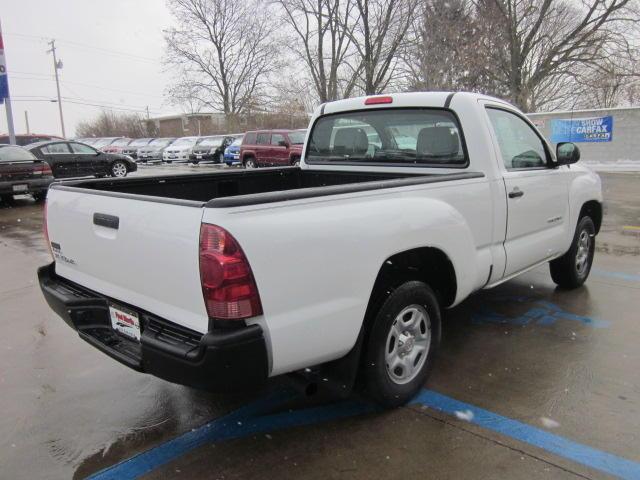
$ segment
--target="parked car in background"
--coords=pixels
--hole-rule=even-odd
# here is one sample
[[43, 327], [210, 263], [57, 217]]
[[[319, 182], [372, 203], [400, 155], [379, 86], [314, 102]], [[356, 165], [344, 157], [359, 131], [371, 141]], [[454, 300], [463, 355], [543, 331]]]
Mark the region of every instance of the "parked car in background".
[[7, 203], [12, 200], [13, 195], [22, 194], [31, 194], [38, 201], [44, 199], [49, 185], [54, 179], [51, 168], [48, 163], [35, 157], [30, 151], [20, 146], [8, 145], [0, 145], [0, 197], [3, 203]]
[[[36, 134], [22, 134], [20, 135], [16, 135], [16, 145], [23, 146], [33, 143], [50, 140], [58, 139], [62, 140], [64, 138], [52, 135]], [[0, 144], [9, 144], [9, 135], [0, 135]]]
[[168, 163], [177, 162], [188, 162], [193, 148], [198, 142], [201, 137], [194, 136], [190, 137], [183, 137], [179, 138], [172, 143], [170, 147], [166, 148], [163, 152], [162, 160]]
[[240, 164], [240, 148], [244, 135], [239, 135], [225, 150], [224, 155], [224, 159], [225, 163], [229, 166], [236, 164]]
[[190, 161], [195, 164], [199, 163], [201, 161], [212, 161], [215, 163], [223, 163], [224, 159], [224, 150], [234, 141], [235, 137], [230, 135], [217, 135], [213, 136], [202, 137], [193, 148], [192, 153], [190, 156]]
[[153, 140], [146, 146], [139, 148], [136, 161], [140, 162], [149, 162], [162, 161], [164, 149], [171, 145], [176, 139], [169, 137], [157, 138]]
[[100, 149], [105, 153], [124, 154], [123, 149], [127, 146], [132, 142], [132, 138], [122, 137], [124, 138], [119, 138], [108, 145]]
[[101, 138], [97, 138], [94, 143], [93, 141], [92, 146], [99, 150], [102, 150], [106, 147], [110, 145], [114, 142], [118, 140], [123, 137], [103, 137]]
[[274, 166], [298, 165], [302, 154], [302, 148], [306, 133], [300, 130], [261, 130], [259, 131], [252, 131], [245, 134], [240, 150], [240, 162], [247, 168], [252, 168]]
[[130, 157], [135, 160], [137, 157], [137, 153], [139, 149], [143, 147], [148, 145], [154, 138], [140, 138], [133, 140], [127, 145], [122, 149], [121, 153]]
[[113, 154], [105, 153], [87, 144], [71, 141], [49, 141], [32, 144], [27, 147], [37, 158], [45, 161], [49, 164], [55, 178], [64, 178], [84, 176], [90, 176], [102, 177], [106, 176], [119, 177], [124, 177], [129, 173], [137, 170], [137, 164], [128, 157], [121, 154]]

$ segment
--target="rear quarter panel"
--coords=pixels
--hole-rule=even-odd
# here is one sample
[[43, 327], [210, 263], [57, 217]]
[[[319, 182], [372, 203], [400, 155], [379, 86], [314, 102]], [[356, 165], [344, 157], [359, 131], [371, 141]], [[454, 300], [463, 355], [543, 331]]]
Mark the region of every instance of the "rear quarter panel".
[[442, 249], [453, 262], [458, 278], [458, 300], [486, 283], [491, 263], [490, 247], [492, 235], [491, 221], [486, 212], [492, 208], [490, 186], [486, 178], [378, 191], [228, 209], [205, 209], [203, 222], [223, 225], [240, 243], [252, 267], [263, 304], [264, 316], [253, 321], [263, 324], [270, 347], [272, 376], [332, 360], [346, 354], [355, 344], [377, 274], [386, 259], [399, 252], [423, 246], [432, 246]]

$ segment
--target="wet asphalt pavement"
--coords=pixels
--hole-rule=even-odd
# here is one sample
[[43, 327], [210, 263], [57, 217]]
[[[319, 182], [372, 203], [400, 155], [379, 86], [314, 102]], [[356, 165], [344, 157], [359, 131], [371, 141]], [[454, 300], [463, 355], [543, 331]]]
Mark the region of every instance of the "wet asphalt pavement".
[[[84, 478], [101, 471], [96, 478], [285, 478], [527, 478], [640, 478], [640, 188], [640, 174], [601, 174], [605, 191], [605, 215], [591, 277], [583, 288], [573, 291], [558, 291], [543, 267], [494, 289], [480, 292], [446, 314], [441, 349], [425, 391], [412, 405], [383, 413], [360, 399], [334, 404], [308, 404], [277, 381], [264, 391], [238, 395], [215, 395], [178, 386], [127, 369], [80, 340], [47, 306], [37, 285], [36, 268], [51, 261], [41, 234], [42, 206], [28, 197], [17, 197], [12, 206], [0, 205], [0, 410], [0, 478]], [[213, 166], [142, 167], [137, 175], [183, 171], [209, 171]]]

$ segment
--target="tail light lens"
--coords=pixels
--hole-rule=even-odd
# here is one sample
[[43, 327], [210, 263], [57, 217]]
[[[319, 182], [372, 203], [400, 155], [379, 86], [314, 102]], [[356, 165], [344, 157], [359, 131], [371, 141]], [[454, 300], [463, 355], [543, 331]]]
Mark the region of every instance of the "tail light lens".
[[230, 320], [238, 320], [256, 316], [262, 314], [262, 307], [256, 284], [249, 264], [243, 252], [238, 243], [229, 232], [218, 226], [209, 224], [202, 224], [200, 234], [200, 250], [199, 254], [201, 283], [207, 311], [210, 318]]
[[53, 253], [52, 252], [51, 245], [48, 233], [47, 217], [48, 217], [47, 213], [48, 209], [48, 204], [47, 200], [45, 200], [43, 212], [43, 233], [47, 246], [50, 255], [51, 255], [52, 259], [54, 259]]
[[36, 174], [45, 176], [49, 176], [52, 175], [52, 171], [48, 163], [46, 162], [42, 162], [42, 163], [35, 165], [33, 173]]

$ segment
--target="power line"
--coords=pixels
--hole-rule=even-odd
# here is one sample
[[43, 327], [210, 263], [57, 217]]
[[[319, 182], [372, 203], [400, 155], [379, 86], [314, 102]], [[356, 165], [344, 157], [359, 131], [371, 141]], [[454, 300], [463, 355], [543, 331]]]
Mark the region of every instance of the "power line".
[[[60, 83], [69, 84], [110, 91], [132, 95], [165, 99], [164, 96], [145, 93], [112, 88], [94, 84], [88, 84], [80, 82], [71, 81], [63, 79]], [[12, 78], [16, 78], [24, 80], [45, 81], [54, 81], [53, 75], [49, 74], [40, 74], [29, 72], [24, 72], [12, 71], [15, 75], [12, 74]], [[21, 75], [35, 75], [48, 78], [36, 78], [24, 77]]]
[[[88, 45], [73, 41], [62, 39], [56, 39], [57, 42], [77, 48], [88, 50], [100, 51], [100, 52], [112, 55], [132, 58], [141, 61], [158, 64], [162, 63], [156, 58], [148, 57], [140, 55], [99, 47]], [[5, 35], [27, 38], [40, 41], [48, 42], [51, 40], [47, 37], [17, 33], [12, 33], [4, 32]]]
[[[102, 108], [110, 110], [118, 110], [131, 112], [142, 113], [146, 113], [146, 109], [138, 109], [134, 108], [118, 107], [114, 106], [95, 103], [83, 102], [76, 101], [74, 100], [70, 100], [65, 97], [65, 102], [78, 105], [82, 105]], [[157, 111], [151, 111], [151, 113], [156, 114], [160, 114], [163, 112]]]

